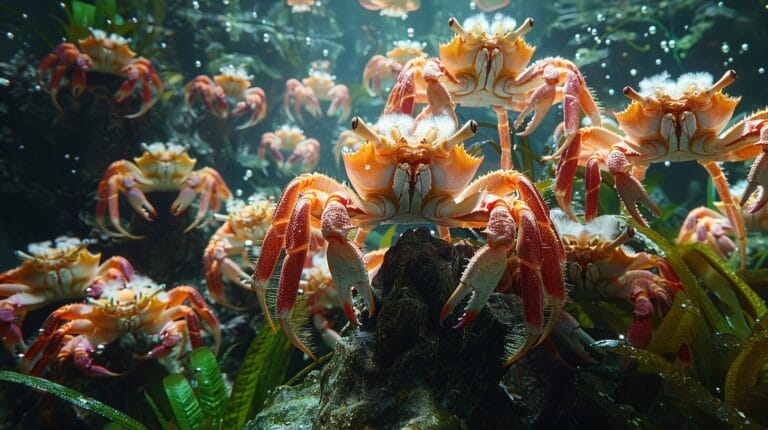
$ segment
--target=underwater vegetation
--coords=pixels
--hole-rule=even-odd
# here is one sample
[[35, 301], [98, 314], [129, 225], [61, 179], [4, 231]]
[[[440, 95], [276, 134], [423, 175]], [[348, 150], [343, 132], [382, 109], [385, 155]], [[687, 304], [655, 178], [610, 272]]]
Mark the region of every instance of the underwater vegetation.
[[13, 0], [0, 6], [0, 184], [5, 210], [0, 217], [0, 428], [258, 429], [462, 428], [768, 428], [768, 78], [765, 72], [768, 8], [763, 2], [661, 2], [481, 0], [278, 0], [68, 0], [48, 5]]

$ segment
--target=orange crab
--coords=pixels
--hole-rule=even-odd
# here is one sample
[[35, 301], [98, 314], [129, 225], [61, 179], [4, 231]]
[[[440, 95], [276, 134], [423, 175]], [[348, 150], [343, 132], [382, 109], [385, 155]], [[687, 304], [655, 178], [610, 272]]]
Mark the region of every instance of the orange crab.
[[616, 217], [607, 215], [596, 218], [585, 224], [572, 221], [563, 211], [553, 210], [550, 215], [558, 230], [565, 249], [566, 261], [565, 280], [573, 287], [572, 292], [576, 300], [583, 298], [600, 299], [610, 297], [627, 300], [633, 304], [635, 320], [628, 330], [628, 339], [633, 346], [645, 348], [651, 340], [653, 327], [653, 317], [657, 312], [661, 315], [666, 314], [677, 292], [682, 291], [683, 287], [674, 271], [664, 258], [645, 252], [635, 252], [625, 244], [634, 237], [634, 229], [630, 226], [623, 228]]
[[287, 6], [290, 6], [293, 13], [301, 13], [308, 12], [315, 3], [315, 0], [287, 0]]
[[[53, 102], [58, 111], [63, 111], [58, 100], [58, 92], [65, 77], [69, 80], [73, 98], [83, 94], [87, 87], [87, 72], [95, 72], [121, 76], [126, 79], [115, 95], [115, 101], [119, 103], [124, 102], [136, 91], [136, 87], [140, 84], [142, 101], [140, 109], [136, 112], [125, 116], [127, 118], [136, 118], [142, 116], [156, 103], [163, 91], [163, 85], [154, 66], [148, 59], [136, 56], [129, 46], [130, 40], [114, 34], [109, 35], [100, 30], [91, 30], [91, 34], [85, 39], [79, 40], [77, 45], [70, 43], [61, 43], [38, 65], [37, 72], [39, 78], [49, 70], [53, 69], [48, 87]], [[71, 76], [65, 76], [71, 70]]]
[[301, 81], [294, 79], [289, 79], [286, 83], [286, 90], [283, 101], [283, 108], [288, 117], [303, 123], [302, 108], [306, 110], [314, 119], [321, 115], [320, 101], [331, 101], [326, 113], [329, 118], [339, 114], [338, 122], [344, 121], [349, 117], [351, 110], [351, 97], [347, 86], [335, 83], [336, 77], [329, 73], [330, 63], [326, 61], [314, 61], [310, 69], [309, 76]]
[[250, 113], [249, 120], [236, 128], [240, 130], [254, 126], [263, 120], [267, 114], [267, 102], [264, 90], [259, 87], [251, 87], [250, 77], [242, 68], [236, 68], [232, 66], [220, 68], [220, 74], [211, 78], [205, 75], [199, 75], [186, 85], [184, 91], [184, 98], [187, 107], [194, 116], [193, 102], [199, 95], [208, 109], [213, 115], [221, 119], [226, 119], [230, 115], [237, 116]]
[[571, 197], [573, 181], [578, 166], [586, 166], [586, 191], [585, 218], [590, 221], [597, 213], [598, 192], [601, 181], [600, 170], [606, 170], [615, 178], [615, 188], [620, 198], [633, 217], [642, 225], [647, 226], [637, 207], [640, 202], [658, 215], [658, 211], [640, 182], [649, 164], [654, 162], [695, 160], [704, 167], [711, 176], [724, 206], [724, 211], [738, 238], [743, 268], [746, 262], [746, 237], [744, 224], [728, 186], [727, 181], [718, 163], [724, 161], [741, 161], [757, 157], [750, 172], [747, 188], [742, 198], [742, 206], [758, 187], [762, 190], [748, 212], [755, 212], [768, 202], [768, 159], [765, 155], [768, 150], [768, 109], [751, 114], [722, 133], [720, 132], [730, 120], [740, 99], [724, 95], [722, 90], [735, 81], [736, 73], [730, 69], [720, 80], [714, 83], [711, 75], [704, 73], [692, 73], [681, 75], [675, 83], [666, 73], [640, 81], [640, 93], [630, 87], [624, 87], [624, 94], [633, 101], [623, 112], [615, 114], [623, 136], [603, 128], [589, 127], [580, 129], [571, 140], [566, 142], [553, 157], [559, 157], [556, 174], [555, 193], [559, 204], [572, 218]]
[[[248, 203], [238, 200], [232, 200], [228, 206], [229, 212], [228, 216], [216, 214], [216, 219], [224, 220], [223, 224], [214, 234], [204, 252], [203, 262], [209, 292], [214, 300], [219, 304], [229, 305], [223, 294], [223, 278], [245, 289], [250, 290], [250, 275], [246, 273], [243, 268], [250, 269], [252, 264], [247, 250], [252, 246], [259, 246], [271, 222], [274, 210], [272, 199], [255, 197]], [[231, 258], [239, 255], [239, 264]]]
[[[33, 375], [41, 375], [53, 362], [61, 371], [70, 359], [78, 370], [89, 376], [120, 376], [104, 367], [94, 363], [92, 355], [96, 348], [102, 347], [129, 333], [157, 336], [158, 342], [143, 358], [162, 358], [179, 348], [183, 348], [188, 338], [192, 348], [202, 345], [200, 331], [202, 327], [214, 338], [216, 351], [218, 351], [221, 339], [218, 322], [200, 294], [191, 286], [180, 286], [165, 292], [164, 287], [145, 277], [137, 275], [119, 288], [106, 289], [98, 299], [89, 299], [87, 303], [68, 304], [53, 312], [46, 320], [36, 341], [32, 344], [22, 360], [22, 370]], [[200, 323], [201, 317], [206, 326]]]
[[421, 0], [359, 0], [360, 5], [367, 10], [379, 11], [382, 16], [404, 19], [406, 19], [409, 12], [417, 11], [420, 7]]
[[417, 59], [410, 61], [399, 75], [398, 82], [391, 95], [404, 111], [412, 111], [414, 103], [423, 103], [425, 99], [423, 74], [426, 67], [432, 67], [441, 71], [442, 81], [447, 88], [456, 104], [469, 107], [491, 107], [497, 114], [501, 151], [501, 168], [512, 169], [511, 148], [507, 110], [521, 112], [514, 124], [517, 129], [530, 112], [534, 115], [520, 135], [528, 135], [538, 126], [551, 106], [562, 101], [564, 113], [564, 130], [569, 137], [579, 127], [579, 108], [583, 109], [593, 125], [599, 125], [601, 121], [598, 107], [588, 89], [581, 73], [573, 63], [560, 57], [545, 58], [528, 65], [536, 49], [526, 43], [522, 37], [533, 28], [533, 18], [527, 18], [518, 28], [514, 19], [497, 13], [491, 23], [482, 14], [468, 18], [462, 27], [456, 18], [449, 18], [448, 25], [455, 34], [450, 43], [439, 45], [439, 59]]
[[134, 273], [132, 266], [126, 259], [116, 256], [99, 265], [101, 254], [92, 254], [87, 249], [88, 242], [62, 235], [54, 240], [29, 244], [27, 253], [18, 250], [16, 254], [22, 261], [22, 265], [0, 274], [0, 319], [0, 337], [8, 351], [24, 348], [23, 339], [20, 328], [27, 313], [55, 302], [70, 299], [80, 299], [86, 296], [98, 297], [104, 289], [104, 285], [114, 280], [123, 280], [131, 278]]
[[424, 50], [425, 44], [414, 41], [405, 40], [394, 42], [394, 47], [386, 53], [386, 56], [380, 55], [375, 55], [369, 60], [364, 69], [363, 76], [363, 88], [367, 91], [370, 96], [374, 97], [380, 94], [383, 80], [388, 80], [395, 81], [404, 65], [409, 61], [415, 58], [426, 58], [427, 56]]
[[[282, 170], [287, 171], [294, 171], [295, 166], [300, 165], [299, 171], [303, 173], [313, 171], [320, 158], [320, 145], [319, 141], [313, 138], [307, 138], [301, 129], [294, 126], [284, 125], [275, 131], [266, 133], [262, 136], [260, 145], [258, 151], [258, 156], [264, 161], [268, 147], [273, 158]], [[292, 150], [291, 154], [286, 160], [281, 151]]]
[[357, 151], [343, 154], [345, 169], [353, 188], [322, 174], [307, 174], [297, 177], [287, 185], [276, 207], [272, 224], [264, 239], [254, 272], [253, 285], [264, 308], [266, 289], [281, 253], [285, 250], [276, 305], [276, 317], [286, 336], [307, 355], [312, 355], [290, 326], [290, 319], [307, 253], [312, 225], [319, 228], [328, 245], [327, 260], [344, 312], [350, 321], [357, 323], [351, 292], [353, 288], [363, 295], [370, 316], [375, 313], [375, 303], [360, 244], [349, 242], [348, 232], [357, 227], [362, 234], [382, 223], [434, 223], [447, 235], [448, 227], [485, 228], [487, 242], [470, 261], [459, 285], [440, 314], [444, 321], [465, 296], [472, 296], [456, 327], [463, 327], [476, 317], [503, 274], [508, 253], [515, 252], [519, 260], [528, 337], [509, 360], [513, 361], [548, 335], [563, 306], [564, 290], [561, 266], [564, 256], [545, 203], [533, 183], [518, 171], [496, 171], [471, 182], [482, 160], [466, 153], [462, 143], [476, 133], [477, 123], [470, 121], [460, 128], [448, 93], [438, 80], [439, 75], [426, 73], [428, 105], [416, 119], [388, 105], [379, 120], [378, 128], [389, 132], [377, 133], [357, 116], [350, 127], [366, 141]]
[[[120, 223], [119, 204], [119, 193], [125, 193], [132, 208], [149, 222], [158, 214], [146, 197], [144, 192], [180, 190], [178, 196], [171, 206], [171, 213], [177, 216], [186, 210], [199, 193], [201, 195], [199, 209], [194, 220], [185, 231], [189, 231], [201, 222], [210, 207], [214, 212], [219, 210], [222, 202], [230, 199], [232, 195], [219, 173], [210, 167], [192, 171], [196, 161], [187, 154], [188, 147], [175, 144], [157, 142], [150, 145], [142, 144], [144, 151], [142, 156], [134, 159], [135, 164], [127, 160], [120, 160], [112, 163], [107, 169], [98, 187], [98, 203], [96, 209], [96, 224], [104, 231], [112, 235], [141, 238], [128, 232]], [[118, 232], [112, 232], [105, 227], [104, 220], [108, 209], [111, 223]]]

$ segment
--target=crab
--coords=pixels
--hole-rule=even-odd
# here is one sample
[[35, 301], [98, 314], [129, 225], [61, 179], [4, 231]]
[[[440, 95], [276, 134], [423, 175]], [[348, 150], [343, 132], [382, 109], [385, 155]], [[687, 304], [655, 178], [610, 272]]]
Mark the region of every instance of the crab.
[[227, 119], [230, 115], [237, 116], [250, 113], [250, 117], [248, 121], [235, 128], [239, 130], [251, 127], [262, 121], [267, 116], [267, 102], [264, 90], [259, 87], [252, 87], [250, 81], [252, 77], [247, 74], [244, 69], [229, 66], [220, 68], [220, 74], [211, 78], [205, 75], [199, 75], [184, 87], [184, 97], [186, 105], [194, 117], [196, 115], [192, 105], [195, 99], [200, 96], [208, 109], [213, 115], [221, 119]]
[[630, 344], [642, 348], [647, 347], [652, 337], [654, 314], [665, 315], [677, 293], [684, 290], [675, 272], [664, 258], [647, 252], [636, 252], [626, 245], [635, 235], [634, 229], [630, 226], [623, 228], [616, 217], [607, 215], [596, 218], [586, 224], [573, 221], [561, 210], [553, 210], [550, 215], [559, 232], [565, 250], [566, 260], [565, 279], [571, 286], [575, 301], [583, 298], [601, 300], [607, 297], [628, 300], [633, 306], [635, 319], [627, 332]]
[[471, 297], [455, 328], [463, 327], [477, 316], [503, 274], [508, 253], [513, 251], [520, 261], [527, 334], [526, 340], [507, 362], [513, 362], [548, 335], [563, 306], [564, 292], [561, 265], [564, 255], [545, 203], [533, 183], [521, 173], [514, 171], [496, 171], [471, 181], [483, 159], [467, 155], [462, 143], [476, 133], [477, 123], [470, 120], [460, 128], [448, 93], [434, 74], [426, 73], [428, 105], [416, 119], [392, 106], [386, 106], [377, 127], [388, 132], [377, 133], [358, 116], [351, 121], [351, 129], [366, 140], [357, 151], [342, 155], [351, 188], [326, 175], [317, 173], [301, 175], [287, 185], [278, 203], [254, 270], [253, 287], [266, 314], [266, 290], [281, 253], [285, 250], [276, 304], [276, 317], [286, 336], [308, 356], [314, 357], [289, 324], [310, 239], [311, 226], [319, 227], [328, 245], [327, 255], [328, 263], [344, 313], [353, 324], [358, 324], [351, 293], [353, 288], [363, 296], [369, 315], [375, 315], [375, 303], [362, 252], [362, 241], [350, 242], [347, 234], [354, 228], [358, 229], [358, 239], [375, 226], [385, 223], [432, 223], [447, 231], [449, 227], [485, 228], [487, 242], [470, 261], [458, 287], [445, 304], [439, 319], [445, 320], [467, 295]]
[[413, 12], [419, 9], [420, 7], [421, 0], [359, 0], [360, 5], [367, 10], [379, 11], [382, 16], [404, 19], [406, 19], [409, 12]]
[[[726, 261], [737, 247], [732, 239], [735, 233], [725, 214], [725, 205], [721, 202], [715, 202], [715, 210], [705, 207], [698, 207], [689, 212], [679, 231], [676, 241], [679, 244], [697, 242], [703, 243]], [[768, 205], [753, 213], [744, 210], [740, 211], [747, 231], [768, 232]], [[746, 182], [741, 182], [733, 187], [731, 191], [734, 196], [742, 196], [746, 186]], [[757, 198], [754, 194], [747, 202], [748, 206], [754, 205]]]
[[[220, 209], [221, 203], [230, 199], [232, 195], [219, 173], [210, 167], [192, 171], [196, 161], [187, 154], [188, 147], [175, 144], [158, 142], [147, 145], [142, 143], [143, 155], [134, 159], [135, 164], [127, 160], [120, 160], [112, 163], [107, 169], [98, 187], [98, 201], [96, 209], [96, 222], [101, 229], [111, 235], [128, 237], [136, 239], [141, 238], [130, 233], [121, 225], [119, 209], [119, 195], [124, 192], [132, 208], [146, 220], [151, 222], [158, 213], [145, 196], [145, 192], [162, 191], [179, 191], [178, 196], [171, 206], [171, 213], [176, 216], [182, 214], [199, 194], [201, 195], [199, 209], [194, 220], [184, 231], [189, 231], [201, 223], [209, 208], [216, 212]], [[108, 209], [111, 223], [117, 232], [109, 231], [103, 222]]]
[[[266, 133], [262, 136], [260, 145], [258, 151], [258, 157], [265, 160], [267, 150], [268, 148], [273, 158], [282, 170], [287, 171], [293, 171], [296, 166], [300, 164], [299, 170], [303, 173], [312, 171], [319, 161], [320, 155], [320, 145], [319, 141], [313, 138], [307, 138], [301, 129], [295, 126], [284, 125], [273, 132]], [[292, 151], [291, 155], [285, 159], [281, 151], [288, 150]]]
[[404, 65], [413, 58], [427, 58], [424, 50], [425, 44], [414, 41], [405, 40], [394, 42], [394, 47], [386, 53], [386, 56], [380, 55], [375, 55], [369, 60], [364, 69], [363, 76], [363, 87], [372, 98], [380, 95], [383, 80], [388, 80], [395, 81]]
[[485, 12], [492, 12], [503, 8], [507, 6], [511, 3], [511, 0], [475, 0], [474, 2], [477, 7], [481, 10]]
[[286, 83], [286, 89], [283, 101], [283, 107], [288, 117], [303, 123], [302, 108], [315, 118], [321, 115], [320, 101], [331, 101], [326, 112], [326, 116], [331, 117], [338, 115], [338, 121], [343, 122], [349, 117], [351, 110], [351, 97], [347, 86], [335, 83], [335, 77], [328, 72], [330, 66], [327, 61], [314, 61], [309, 71], [309, 76], [301, 81], [294, 79], [289, 79]]
[[287, 6], [291, 7], [292, 13], [302, 13], [310, 11], [311, 7], [315, 4], [315, 0], [287, 0]]
[[50, 81], [48, 88], [54, 105], [59, 111], [64, 112], [58, 100], [58, 93], [64, 79], [68, 79], [73, 98], [81, 96], [87, 88], [87, 73], [95, 72], [119, 76], [126, 79], [114, 96], [115, 102], [120, 103], [128, 99], [140, 85], [142, 102], [140, 109], [136, 112], [124, 116], [128, 118], [137, 118], [143, 115], [156, 103], [163, 91], [163, 85], [154, 66], [149, 59], [137, 56], [129, 47], [130, 40], [114, 34], [108, 34], [100, 30], [91, 30], [90, 35], [74, 44], [65, 42], [60, 44], [42, 60], [37, 69], [39, 79], [52, 68]]
[[501, 152], [501, 169], [512, 169], [511, 148], [507, 110], [521, 112], [514, 123], [514, 129], [518, 129], [529, 114], [534, 113], [526, 128], [518, 134], [524, 136], [529, 134], [537, 128], [553, 104], [563, 101], [564, 121], [564, 131], [569, 138], [579, 127], [579, 108], [587, 114], [593, 125], [601, 125], [599, 109], [589, 90], [581, 73], [573, 63], [560, 57], [545, 58], [528, 65], [536, 49], [524, 42], [523, 36], [533, 28], [534, 20], [528, 17], [518, 28], [514, 19], [497, 13], [491, 23], [482, 14], [468, 18], [462, 27], [456, 18], [449, 18], [448, 25], [455, 34], [450, 43], [439, 45], [439, 58], [415, 59], [405, 65], [390, 96], [407, 112], [413, 108], [414, 103], [423, 103], [425, 99], [423, 74], [426, 67], [440, 70], [442, 82], [447, 88], [456, 104], [468, 107], [491, 107], [497, 115]]
[[[250, 291], [250, 275], [243, 270], [252, 268], [251, 260], [248, 253], [249, 248], [260, 244], [272, 219], [274, 209], [273, 200], [266, 198], [255, 197], [249, 203], [239, 200], [232, 200], [228, 205], [228, 216], [216, 214], [215, 219], [225, 221], [211, 238], [204, 252], [203, 263], [209, 292], [211, 296], [217, 303], [230, 306], [223, 295], [224, 279]], [[239, 255], [240, 264], [231, 258]]]
[[559, 148], [553, 157], [559, 157], [554, 188], [558, 204], [572, 217], [571, 196], [574, 177], [578, 166], [586, 166], [586, 189], [585, 218], [589, 221], [597, 215], [598, 193], [601, 181], [600, 170], [607, 170], [614, 178], [616, 191], [631, 215], [643, 226], [648, 225], [636, 206], [642, 203], [658, 216], [658, 210], [641, 184], [647, 168], [651, 163], [695, 160], [707, 170], [724, 205], [724, 211], [738, 238], [742, 269], [746, 263], [746, 236], [744, 224], [723, 172], [718, 163], [724, 161], [742, 161], [757, 157], [750, 171], [746, 190], [741, 200], [741, 206], [760, 188], [754, 203], [746, 210], [753, 213], [763, 207], [768, 199], [768, 159], [765, 155], [768, 150], [768, 109], [749, 115], [725, 131], [721, 132], [732, 116], [739, 99], [725, 95], [722, 90], [735, 81], [736, 73], [730, 69], [714, 85], [712, 76], [706, 73], [692, 73], [681, 75], [675, 82], [665, 73], [640, 81], [640, 93], [630, 87], [624, 87], [624, 94], [633, 101], [624, 111], [615, 115], [623, 135], [602, 128], [588, 127], [579, 129], [572, 139]]
[[[107, 289], [98, 299], [90, 298], [88, 302], [65, 305], [54, 311], [45, 321], [37, 339], [29, 348], [22, 361], [22, 370], [33, 375], [40, 375], [54, 363], [59, 370], [64, 370], [68, 361], [72, 360], [75, 368], [87, 376], [108, 377], [120, 375], [93, 361], [93, 352], [127, 334], [142, 334], [156, 337], [155, 346], [141, 358], [162, 358], [184, 347], [188, 338], [192, 349], [202, 345], [200, 331], [202, 327], [214, 338], [215, 350], [219, 349], [221, 339], [218, 321], [206, 304], [199, 292], [190, 286], [178, 286], [168, 291], [150, 279], [140, 275], [136, 275], [121, 288]], [[200, 318], [206, 325], [201, 325]]]
[[61, 236], [52, 241], [47, 241], [29, 244], [27, 252], [17, 251], [16, 255], [22, 262], [21, 266], [7, 271], [0, 274], [0, 313], [0, 336], [8, 352], [24, 348], [23, 338], [20, 328], [27, 313], [58, 301], [82, 298], [86, 296], [97, 297], [101, 294], [107, 284], [114, 280], [127, 280], [133, 276], [134, 271], [130, 263], [124, 258], [116, 256], [99, 265], [101, 254], [90, 253], [87, 249], [88, 242], [65, 236]]

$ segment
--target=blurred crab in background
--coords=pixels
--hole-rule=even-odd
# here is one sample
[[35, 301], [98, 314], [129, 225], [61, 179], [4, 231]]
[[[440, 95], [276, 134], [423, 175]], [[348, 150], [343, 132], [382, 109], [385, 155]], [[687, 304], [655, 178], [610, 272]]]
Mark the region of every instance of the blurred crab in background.
[[649, 344], [652, 336], [654, 315], [662, 316], [667, 313], [676, 294], [684, 289], [672, 267], [664, 258], [645, 252], [636, 252], [626, 245], [636, 234], [631, 226], [622, 227], [617, 217], [608, 215], [598, 217], [585, 224], [570, 220], [565, 212], [553, 209], [551, 216], [560, 235], [566, 254], [565, 279], [572, 286], [572, 294], [577, 302], [583, 299], [603, 300], [607, 297], [628, 300], [634, 307], [634, 321], [627, 331], [629, 341], [633, 346], [643, 348]]
[[742, 206], [759, 187], [758, 198], [746, 211], [755, 212], [765, 205], [768, 195], [765, 189], [768, 184], [768, 109], [747, 116], [722, 133], [720, 132], [730, 120], [740, 99], [725, 95], [722, 90], [735, 81], [736, 73], [730, 69], [715, 84], [709, 73], [690, 73], [682, 75], [675, 82], [665, 73], [641, 80], [639, 92], [630, 87], [624, 87], [624, 94], [633, 101], [624, 111], [615, 115], [624, 136], [603, 128], [587, 127], [578, 130], [573, 139], [563, 145], [552, 158], [559, 157], [556, 173], [555, 194], [559, 205], [572, 219], [571, 196], [574, 177], [578, 166], [584, 166], [586, 187], [585, 218], [589, 221], [597, 215], [598, 193], [601, 181], [600, 170], [607, 170], [614, 178], [616, 191], [631, 215], [643, 226], [648, 226], [637, 207], [641, 202], [658, 216], [658, 210], [641, 184], [648, 166], [653, 162], [695, 160], [707, 170], [723, 203], [723, 209], [739, 241], [742, 269], [746, 263], [746, 235], [743, 221], [719, 163], [723, 161], [741, 161], [757, 157], [751, 168], [746, 190], [741, 200]]
[[315, 4], [315, 0], [287, 0], [287, 6], [291, 7], [292, 13], [302, 13], [310, 11], [312, 6]]
[[99, 297], [107, 284], [115, 280], [127, 281], [135, 274], [133, 268], [127, 260], [119, 256], [113, 257], [99, 265], [101, 254], [90, 253], [87, 249], [88, 242], [71, 237], [61, 236], [52, 241], [47, 241], [28, 244], [28, 252], [17, 251], [16, 255], [22, 262], [21, 266], [7, 271], [0, 274], [0, 313], [0, 337], [8, 351], [25, 348], [20, 328], [27, 313], [55, 302], [70, 299], [81, 299], [85, 297]]
[[415, 59], [405, 65], [390, 96], [406, 112], [411, 112], [415, 103], [424, 103], [426, 94], [423, 76], [425, 68], [430, 67], [440, 71], [441, 79], [456, 104], [468, 107], [491, 107], [497, 114], [501, 151], [501, 169], [512, 169], [511, 148], [507, 110], [521, 112], [513, 126], [517, 129], [529, 114], [533, 112], [533, 117], [520, 135], [527, 135], [533, 132], [553, 105], [562, 101], [564, 113], [564, 129], [568, 137], [579, 127], [579, 107], [587, 114], [592, 124], [597, 125], [601, 124], [599, 109], [589, 90], [581, 73], [573, 63], [560, 57], [545, 58], [528, 65], [536, 49], [526, 43], [522, 37], [533, 28], [533, 18], [527, 18], [518, 28], [514, 19], [497, 13], [491, 23], [482, 14], [468, 18], [462, 27], [456, 18], [449, 18], [448, 25], [455, 34], [450, 43], [439, 45], [439, 58]]
[[[297, 171], [304, 173], [313, 171], [320, 158], [320, 145], [319, 141], [313, 138], [307, 138], [299, 127], [284, 125], [273, 132], [266, 133], [262, 136], [260, 145], [258, 151], [258, 155], [260, 159], [264, 160], [268, 149], [274, 160], [283, 171]], [[286, 160], [283, 155], [282, 151], [293, 151]], [[298, 165], [300, 169], [294, 169]]]
[[[85, 303], [65, 305], [52, 313], [45, 321], [38, 337], [25, 354], [22, 363], [22, 370], [33, 375], [40, 375], [53, 364], [61, 373], [70, 359], [78, 371], [88, 376], [120, 376], [104, 367], [94, 363], [92, 355], [96, 349], [111, 343], [126, 334], [141, 334], [157, 338], [155, 346], [141, 358], [162, 358], [185, 346], [188, 339], [192, 349], [202, 345], [200, 330], [205, 329], [213, 338], [217, 352], [221, 341], [218, 321], [206, 304], [203, 298], [192, 286], [178, 286], [168, 291], [148, 278], [137, 275], [120, 287], [105, 289], [100, 298], [91, 298]], [[200, 318], [206, 323], [201, 325]]]
[[[274, 205], [271, 199], [259, 196], [252, 196], [248, 203], [235, 199], [230, 201], [227, 205], [229, 212], [227, 216], [215, 214], [215, 219], [225, 221], [211, 238], [204, 252], [203, 262], [209, 293], [216, 302], [224, 305], [231, 306], [225, 297], [223, 289], [223, 280], [225, 279], [247, 290], [251, 290], [250, 281], [250, 275], [243, 270], [253, 268], [248, 248], [260, 245], [271, 222], [274, 210]], [[239, 255], [239, 262], [231, 259]]]
[[367, 10], [375, 11], [379, 11], [382, 16], [404, 19], [406, 19], [409, 12], [413, 12], [419, 9], [421, 4], [421, 0], [359, 0], [360, 5]]
[[[216, 212], [220, 209], [221, 203], [230, 199], [232, 195], [219, 173], [210, 167], [193, 170], [196, 161], [187, 154], [188, 147], [175, 144], [157, 142], [149, 145], [141, 144], [144, 151], [142, 156], [134, 159], [135, 164], [127, 160], [115, 161], [108, 167], [98, 187], [98, 201], [96, 209], [96, 223], [102, 230], [112, 235], [133, 238], [141, 238], [130, 233], [120, 224], [119, 197], [121, 193], [126, 194], [128, 202], [133, 209], [146, 220], [151, 222], [157, 213], [145, 196], [145, 192], [162, 191], [179, 191], [178, 196], [171, 206], [171, 213], [176, 216], [182, 214], [199, 194], [200, 198], [199, 208], [194, 220], [185, 231], [189, 231], [201, 223], [209, 208]], [[118, 232], [111, 232], [103, 222], [108, 209], [111, 223]]]
[[280, 255], [285, 251], [276, 304], [276, 317], [286, 336], [307, 355], [314, 357], [291, 327], [290, 320], [308, 250], [312, 227], [320, 227], [323, 238], [329, 243], [327, 250], [328, 265], [345, 315], [354, 324], [358, 323], [352, 302], [352, 289], [363, 295], [370, 316], [375, 313], [375, 303], [359, 239], [352, 243], [347, 235], [352, 228], [359, 228], [358, 239], [375, 226], [385, 223], [435, 223], [447, 237], [449, 227], [485, 228], [487, 242], [470, 261], [457, 288], [447, 302], [439, 317], [444, 321], [467, 294], [472, 296], [456, 327], [467, 325], [478, 315], [503, 274], [508, 254], [513, 251], [519, 259], [527, 337], [512, 354], [511, 363], [549, 334], [562, 309], [565, 297], [561, 266], [564, 254], [544, 201], [533, 183], [518, 171], [496, 171], [471, 182], [483, 159], [468, 155], [462, 143], [476, 133], [477, 123], [470, 121], [460, 128], [448, 93], [438, 80], [439, 74], [427, 69], [424, 74], [428, 105], [415, 119], [407, 112], [388, 104], [379, 120], [376, 132], [359, 117], [353, 119], [351, 129], [366, 141], [357, 151], [341, 154], [352, 188], [322, 174], [307, 174], [297, 177], [287, 185], [276, 207], [272, 224], [267, 232], [254, 271], [253, 286], [267, 315], [264, 296]]
[[395, 81], [403, 67], [407, 62], [415, 58], [426, 58], [427, 56], [423, 49], [426, 44], [414, 41], [406, 40], [394, 42], [394, 47], [386, 53], [386, 56], [380, 55], [375, 55], [369, 60], [364, 69], [362, 82], [364, 88], [370, 96], [375, 97], [380, 95], [383, 81]]
[[136, 118], [142, 116], [156, 103], [163, 91], [163, 85], [154, 66], [148, 59], [136, 56], [129, 46], [130, 41], [115, 34], [108, 34], [100, 30], [92, 30], [87, 38], [79, 40], [77, 44], [62, 42], [41, 62], [37, 69], [38, 77], [42, 78], [43, 74], [52, 69], [50, 82], [48, 87], [53, 103], [58, 110], [64, 112], [58, 100], [58, 91], [63, 85], [64, 80], [68, 81], [73, 97], [80, 97], [88, 87], [87, 73], [101, 73], [120, 76], [126, 79], [114, 96], [115, 102], [121, 103], [127, 100], [136, 90], [138, 85], [141, 89], [141, 106], [137, 112], [124, 116], [128, 118]]
[[475, 5], [481, 10], [485, 12], [492, 12], [503, 8], [510, 4], [512, 0], [474, 0]]
[[[680, 229], [676, 240], [678, 244], [699, 242], [704, 244], [715, 252], [726, 261], [737, 247], [731, 237], [735, 237], [735, 233], [729, 221], [725, 215], [725, 205], [721, 202], [715, 202], [716, 211], [702, 206], [690, 211]], [[747, 231], [768, 232], [768, 204], [762, 208], [753, 213], [742, 209], [741, 214]], [[742, 196], [746, 187], [746, 182], [741, 182], [732, 187], [731, 191], [734, 196]], [[757, 196], [752, 195], [746, 203], [749, 208], [757, 202]]]
[[331, 117], [339, 115], [338, 121], [343, 122], [349, 117], [351, 110], [351, 98], [347, 86], [335, 83], [336, 77], [329, 73], [330, 63], [326, 60], [312, 62], [308, 77], [300, 81], [296, 79], [289, 79], [286, 83], [286, 89], [283, 101], [283, 108], [288, 117], [303, 123], [302, 109], [306, 110], [314, 119], [321, 115], [320, 101], [331, 101], [325, 116]]
[[250, 113], [249, 120], [236, 128], [240, 130], [255, 126], [267, 116], [267, 102], [264, 90], [259, 87], [252, 87], [250, 81], [253, 77], [248, 75], [244, 69], [228, 66], [220, 68], [220, 74], [211, 78], [205, 75], [199, 75], [186, 85], [184, 89], [184, 97], [186, 105], [194, 117], [196, 115], [192, 105], [197, 96], [201, 97], [208, 110], [215, 116], [221, 119], [226, 119], [230, 115], [237, 116]]

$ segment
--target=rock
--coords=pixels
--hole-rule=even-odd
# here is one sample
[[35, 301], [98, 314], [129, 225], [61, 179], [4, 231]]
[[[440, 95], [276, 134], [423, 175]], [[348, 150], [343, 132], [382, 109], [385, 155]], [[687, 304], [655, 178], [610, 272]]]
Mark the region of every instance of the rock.
[[299, 386], [282, 386], [277, 388], [274, 395], [270, 398], [262, 411], [257, 415], [255, 419], [246, 424], [243, 430], [254, 429], [286, 430], [303, 429], [312, 429], [312, 421], [317, 412], [320, 395], [319, 371], [312, 371]]
[[[377, 313], [372, 319], [364, 319], [362, 327], [340, 341], [331, 360], [322, 371], [319, 412], [312, 425], [318, 429], [400, 428], [436, 429], [486, 428], [509, 424], [515, 421], [515, 407], [499, 383], [506, 370], [503, 366], [505, 355], [505, 339], [521, 321], [515, 303], [506, 296], [495, 294], [473, 323], [461, 330], [441, 326], [439, 320], [440, 310], [458, 283], [464, 267], [474, 251], [470, 245], [451, 245], [430, 235], [427, 229], [416, 229], [405, 233], [385, 257], [383, 265], [373, 283], [377, 298]], [[457, 315], [452, 315], [449, 321], [456, 321]]]

